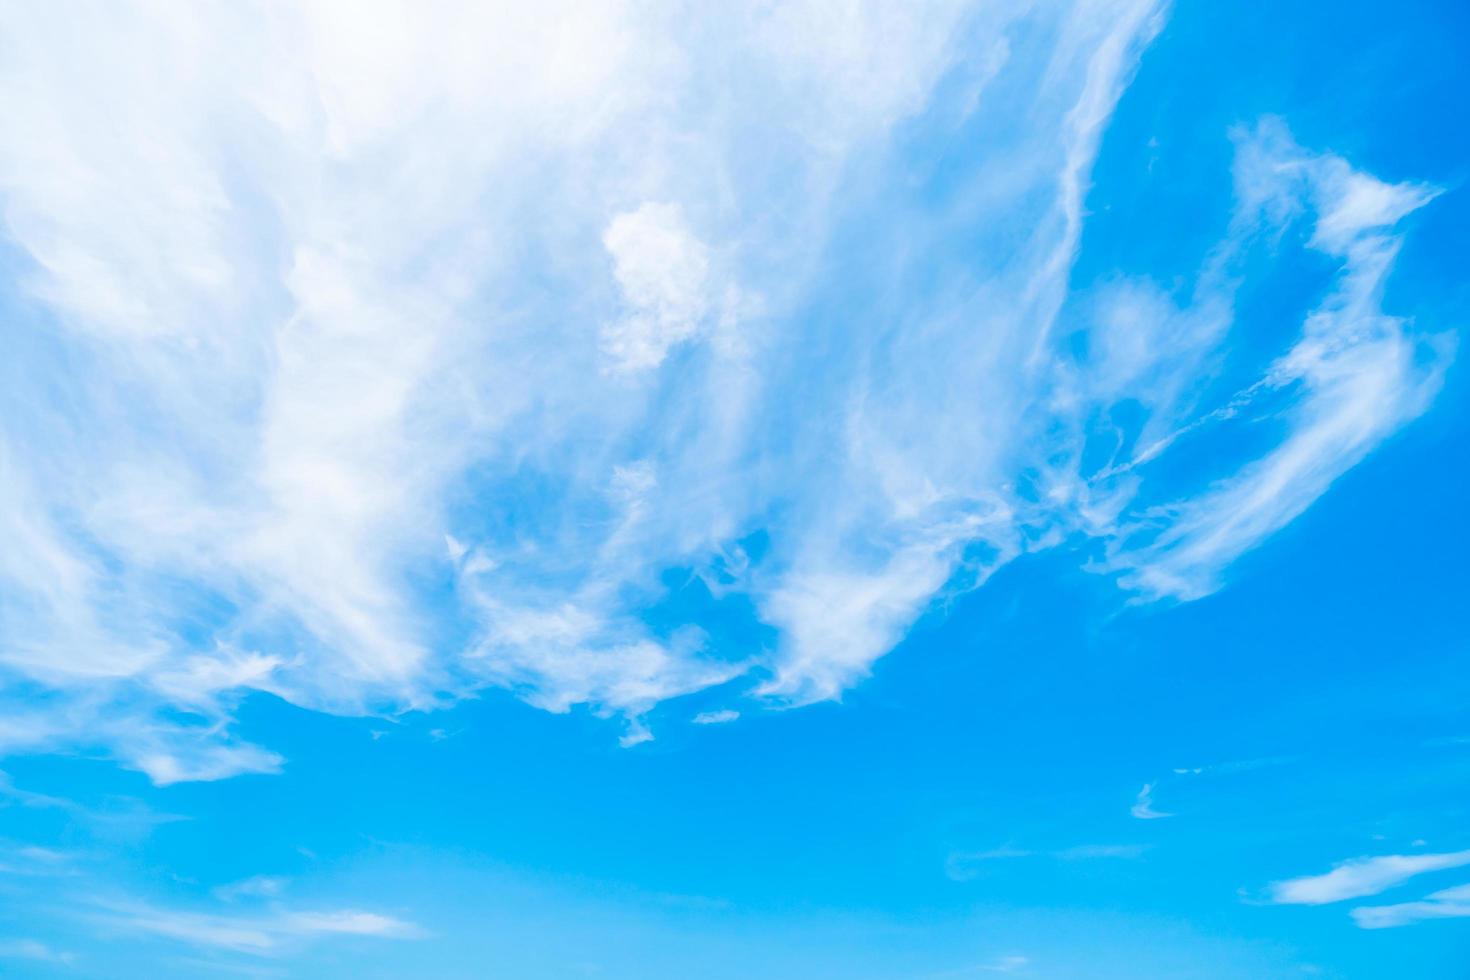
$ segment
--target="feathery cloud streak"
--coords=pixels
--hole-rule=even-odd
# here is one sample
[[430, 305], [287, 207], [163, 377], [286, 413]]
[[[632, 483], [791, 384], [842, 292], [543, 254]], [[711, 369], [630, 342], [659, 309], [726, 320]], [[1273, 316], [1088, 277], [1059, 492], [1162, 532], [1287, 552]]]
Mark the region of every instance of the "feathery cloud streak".
[[1358, 858], [1344, 862], [1325, 874], [1287, 880], [1273, 884], [1270, 890], [1272, 901], [1281, 904], [1324, 904], [1377, 894], [1422, 874], [1470, 865], [1470, 850], [1437, 854], [1395, 855]]
[[1382, 906], [1368, 906], [1353, 909], [1350, 914], [1360, 927], [1370, 929], [1398, 927], [1432, 919], [1470, 917], [1470, 885], [1461, 885], [1432, 893], [1421, 900]]
[[356, 910], [308, 911], [273, 910], [256, 914], [220, 914], [160, 909], [144, 905], [132, 905], [109, 911], [98, 916], [97, 921], [106, 928], [121, 932], [153, 935], [199, 947], [214, 948], [257, 954], [271, 954], [290, 944], [330, 936], [365, 936], [405, 939], [422, 937], [422, 931], [412, 924], [381, 914]]

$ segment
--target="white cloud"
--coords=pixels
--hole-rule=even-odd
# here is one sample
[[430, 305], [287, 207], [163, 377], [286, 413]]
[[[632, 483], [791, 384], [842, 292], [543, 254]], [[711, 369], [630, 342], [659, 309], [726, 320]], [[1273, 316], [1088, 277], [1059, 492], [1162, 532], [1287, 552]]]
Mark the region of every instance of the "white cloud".
[[157, 785], [163, 786], [178, 782], [219, 780], [241, 773], [277, 773], [283, 760], [278, 754], [249, 745], [230, 745], [207, 740], [213, 732], [201, 732], [196, 742], [182, 731], [157, 732], [159, 743], [156, 747], [148, 742], [136, 747], [126, 744], [134, 738], [131, 734], [122, 736], [119, 741], [124, 758], [147, 775]]
[[1370, 929], [1397, 927], [1431, 919], [1470, 917], [1470, 885], [1462, 885], [1431, 893], [1422, 900], [1383, 906], [1369, 906], [1352, 909], [1350, 914], [1360, 927]]
[[1435, 854], [1391, 855], [1358, 858], [1343, 862], [1327, 873], [1272, 883], [1269, 889], [1271, 900], [1279, 904], [1326, 904], [1380, 893], [1421, 874], [1470, 865], [1470, 850]]
[[735, 721], [740, 717], [740, 712], [729, 709], [701, 712], [692, 718], [692, 723], [702, 725], [723, 724]]
[[99, 921], [108, 928], [122, 932], [151, 934], [199, 947], [209, 947], [256, 954], [270, 954], [291, 943], [336, 936], [366, 936], [403, 939], [419, 938], [423, 931], [411, 923], [377, 913], [348, 909], [320, 911], [297, 911], [275, 910], [263, 914], [229, 915], [162, 909], [141, 905], [114, 908], [100, 916]]
[[626, 310], [623, 317], [603, 330], [603, 346], [622, 370], [657, 368], [672, 347], [692, 337], [699, 330], [709, 308], [709, 263], [708, 250], [688, 229], [677, 205], [650, 203], [614, 217], [603, 234], [603, 243], [614, 263], [614, 271]]
[[629, 748], [653, 740], [654, 736], [640, 718], [634, 717], [627, 721], [624, 733], [619, 739], [619, 745], [624, 748]]
[[1176, 815], [1172, 813], [1158, 811], [1154, 807], [1153, 794], [1155, 783], [1145, 783], [1137, 795], [1135, 803], [1130, 807], [1130, 813], [1134, 818], [1147, 820], [1167, 818]]
[[[78, 22], [41, 5], [0, 13], [16, 51], [0, 68], [0, 215], [24, 272], [5, 288], [40, 305], [36, 323], [6, 322], [0, 381], [0, 669], [0, 751], [103, 750], [161, 783], [279, 770], [282, 758], [231, 733], [238, 699], [261, 690], [314, 710], [382, 714], [440, 705], [486, 684], [504, 685], [539, 707], [620, 716], [627, 745], [653, 737], [645, 718], [659, 702], [749, 676], [758, 694], [789, 705], [840, 697], [942, 597], [976, 586], [1011, 558], [1087, 533], [1105, 542], [1104, 570], [1144, 597], [1204, 595], [1231, 561], [1292, 519], [1431, 399], [1448, 353], [1378, 303], [1408, 216], [1434, 189], [1378, 181], [1335, 156], [1305, 151], [1274, 121], [1237, 136], [1235, 223], [1202, 267], [1190, 301], [1140, 276], [1069, 295], [1093, 161], [1114, 106], [1167, 9], [1155, 0], [1094, 0], [1036, 8], [941, 1], [902, 6], [853, 0], [742, 10], [702, 7], [698, 18], [631, 4], [387, 4], [367, 19], [341, 4], [200, 3], [182, 11], [115, 3]], [[1310, 243], [1341, 271], [1286, 349], [1270, 348], [1244, 388], [1218, 405], [1195, 404], [1238, 339], [1232, 303], [1247, 255], [1293, 220], [1313, 221]], [[1182, 489], [1154, 474], [1177, 444], [1211, 437], [1269, 398], [1285, 436], [1262, 454], [1222, 449], [1208, 481]], [[944, 212], [913, 214], [904, 196], [939, 145], [964, 148], [965, 189]], [[701, 582], [770, 642], [732, 641], [670, 599], [678, 581]], [[1148, 417], [1104, 466], [1090, 465], [1088, 422], [1127, 400]], [[1065, 317], [1089, 336], [1090, 362], [1058, 340]], [[958, 228], [970, 242], [962, 265], [940, 237]]]
[[941, 588], [951, 573], [953, 543], [933, 541], [911, 546], [891, 556], [880, 569], [865, 572], [856, 570], [816, 571], [789, 577], [768, 600], [764, 612], [768, 621], [782, 629], [789, 649], [771, 680], [760, 688], [759, 694], [787, 697], [798, 703], [832, 698], [864, 676], [872, 662], [897, 643], [927, 600]]
[[[1383, 313], [1380, 296], [1400, 244], [1392, 223], [1431, 200], [1435, 192], [1415, 184], [1389, 185], [1353, 170], [1340, 157], [1312, 154], [1296, 146], [1280, 120], [1266, 119], [1253, 131], [1239, 133], [1236, 181], [1240, 199], [1232, 235], [1219, 246], [1200, 278], [1201, 309], [1227, 307], [1239, 278], [1228, 271], [1257, 235], [1281, 228], [1279, 222], [1308, 211], [1316, 217], [1310, 245], [1341, 263], [1341, 271], [1325, 299], [1306, 316], [1297, 342], [1267, 365], [1260, 377], [1225, 406], [1163, 436], [1128, 468], [1144, 462], [1179, 438], [1205, 438], [1212, 426], [1231, 420], [1253, 402], [1289, 389], [1295, 401], [1281, 415], [1289, 428], [1278, 445], [1192, 497], [1152, 509], [1117, 528], [1111, 566], [1125, 571], [1124, 582], [1147, 594], [1195, 598], [1217, 589], [1223, 568], [1299, 515], [1341, 475], [1404, 423], [1422, 413], [1438, 389], [1449, 352], [1447, 338], [1414, 336], [1404, 321]], [[1150, 540], [1140, 546], [1123, 543], [1147, 531]]]

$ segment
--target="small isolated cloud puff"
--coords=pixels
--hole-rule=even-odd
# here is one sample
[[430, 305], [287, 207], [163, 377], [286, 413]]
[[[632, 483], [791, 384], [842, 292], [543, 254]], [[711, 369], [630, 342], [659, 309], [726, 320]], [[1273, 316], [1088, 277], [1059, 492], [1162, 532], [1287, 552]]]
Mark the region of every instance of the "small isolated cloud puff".
[[692, 723], [700, 725], [706, 725], [723, 724], [735, 721], [740, 717], [740, 712], [730, 709], [701, 712], [692, 718]]
[[1342, 862], [1327, 873], [1276, 882], [1269, 886], [1270, 900], [1278, 904], [1326, 904], [1380, 893], [1421, 874], [1470, 865], [1470, 850], [1435, 854], [1391, 855], [1358, 858]]

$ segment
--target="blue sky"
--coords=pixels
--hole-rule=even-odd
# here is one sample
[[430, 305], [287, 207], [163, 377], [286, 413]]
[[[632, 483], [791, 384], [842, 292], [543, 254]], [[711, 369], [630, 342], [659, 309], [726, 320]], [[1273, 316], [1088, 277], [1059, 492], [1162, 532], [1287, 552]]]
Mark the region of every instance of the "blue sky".
[[0, 326], [0, 974], [7, 976], [1136, 978], [1463, 977], [1470, 968], [1470, 674], [1465, 670], [1470, 396], [1457, 349], [1470, 304], [1466, 280], [1470, 14], [1448, 2], [1237, 5], [1155, 1], [878, 5], [854, 1], [741, 6], [369, 4], [11, 7], [0, 18]]

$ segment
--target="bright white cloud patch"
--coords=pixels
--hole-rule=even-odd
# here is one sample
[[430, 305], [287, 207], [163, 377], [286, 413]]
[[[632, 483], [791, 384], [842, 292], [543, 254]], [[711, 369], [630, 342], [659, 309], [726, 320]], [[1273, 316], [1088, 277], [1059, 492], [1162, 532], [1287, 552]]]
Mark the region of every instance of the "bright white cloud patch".
[[1344, 862], [1325, 874], [1281, 881], [1271, 885], [1270, 894], [1273, 901], [1282, 904], [1323, 904], [1377, 894], [1422, 874], [1470, 865], [1470, 850], [1435, 854], [1395, 855], [1359, 858]]
[[725, 724], [737, 720], [740, 716], [739, 712], [731, 709], [723, 709], [715, 711], [702, 712], [694, 716], [691, 720], [694, 724], [706, 725]]
[[[97, 5], [83, 17], [32, 4], [0, 13], [10, 55], [0, 67], [0, 206], [9, 243], [0, 410], [0, 751], [96, 746], [161, 782], [275, 771], [283, 760], [230, 734], [234, 705], [252, 689], [338, 713], [427, 708], [492, 683], [544, 708], [621, 715], [630, 746], [655, 734], [643, 717], [663, 700], [741, 679], [739, 691], [790, 704], [837, 697], [900, 641], [938, 595], [977, 586], [1010, 558], [1083, 535], [1102, 542], [1095, 565], [1141, 597], [1205, 595], [1231, 561], [1303, 512], [1335, 479], [1428, 405], [1448, 356], [1443, 344], [1379, 305], [1408, 214], [1432, 200], [1433, 188], [1384, 182], [1296, 144], [1277, 120], [1237, 133], [1236, 214], [1186, 294], [1139, 276], [1077, 291], [1072, 280], [1091, 171], [1108, 119], [1165, 11], [1150, 0], [1045, 5], [849, 2], [710, 9], [698, 20], [624, 3], [523, 6], [302, 4]], [[1236, 292], [1288, 226], [1337, 273], [1283, 341], [1244, 343]], [[919, 202], [910, 193], [935, 144], [949, 148], [965, 191]], [[1184, 472], [1173, 461], [1204, 446], [1212, 472]], [[1275, 427], [1264, 442], [1228, 438], [1260, 418]], [[1250, 373], [1220, 395], [1226, 353]], [[967, 243], [962, 262], [941, 236], [959, 230]]]

